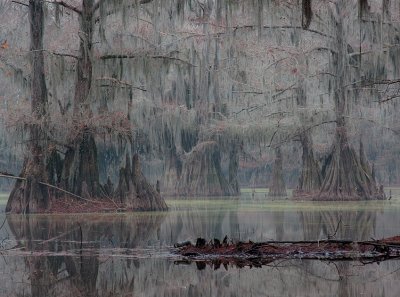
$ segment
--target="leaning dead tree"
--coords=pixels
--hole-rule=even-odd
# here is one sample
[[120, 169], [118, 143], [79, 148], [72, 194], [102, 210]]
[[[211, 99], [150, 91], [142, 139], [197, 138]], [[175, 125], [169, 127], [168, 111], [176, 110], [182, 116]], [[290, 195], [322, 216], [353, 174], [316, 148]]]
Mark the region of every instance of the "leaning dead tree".
[[39, 212], [47, 208], [49, 204], [49, 195], [46, 187], [39, 183], [47, 181], [47, 177], [45, 165], [46, 148], [46, 121], [48, 120], [47, 107], [47, 90], [45, 78], [45, 71], [43, 47], [44, 21], [43, 1], [39, 0], [30, 0], [28, 8], [29, 10], [30, 34], [30, 61], [32, 69], [31, 90], [31, 105], [32, 121], [29, 126], [28, 154], [25, 158], [22, 170], [20, 176], [26, 178], [26, 181], [18, 180], [15, 185], [10, 195], [6, 208], [6, 212], [23, 213], [30, 213]]

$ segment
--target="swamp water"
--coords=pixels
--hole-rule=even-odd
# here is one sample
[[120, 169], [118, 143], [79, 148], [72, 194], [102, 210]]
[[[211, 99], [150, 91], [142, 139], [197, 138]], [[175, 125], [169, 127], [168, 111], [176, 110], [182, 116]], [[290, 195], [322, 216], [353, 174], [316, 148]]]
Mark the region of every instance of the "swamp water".
[[181, 259], [170, 251], [174, 243], [189, 240], [194, 241], [198, 237], [222, 239], [226, 235], [234, 239], [258, 241], [275, 240], [307, 240], [324, 239], [335, 234], [335, 238], [361, 240], [376, 239], [400, 234], [400, 189], [393, 189], [393, 198], [389, 201], [349, 202], [293, 202], [289, 200], [271, 200], [262, 193], [256, 192], [253, 200], [251, 194], [244, 192], [239, 199], [227, 200], [168, 200], [170, 212], [161, 213], [46, 215], [0, 215], [1, 236], [0, 279], [0, 296], [183, 296], [400, 296], [400, 261], [394, 260], [370, 264], [357, 261], [335, 262], [308, 260], [278, 260], [260, 268], [222, 267], [216, 270], [209, 266], [202, 270], [198, 270], [195, 263], [185, 265], [176, 263]]

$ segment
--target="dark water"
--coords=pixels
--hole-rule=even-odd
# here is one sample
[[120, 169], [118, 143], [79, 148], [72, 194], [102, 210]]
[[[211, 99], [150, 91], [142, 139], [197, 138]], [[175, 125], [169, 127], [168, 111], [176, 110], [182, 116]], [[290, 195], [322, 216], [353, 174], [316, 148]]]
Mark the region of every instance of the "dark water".
[[216, 270], [208, 266], [203, 270], [198, 270], [195, 264], [183, 265], [174, 264], [178, 257], [171, 253], [171, 247], [174, 243], [187, 240], [194, 240], [199, 236], [207, 238], [222, 238], [226, 235], [235, 239], [259, 241], [272, 239], [283, 240], [323, 239], [337, 231], [335, 237], [362, 240], [396, 235], [400, 234], [400, 198], [396, 193], [391, 201], [355, 203], [308, 203], [284, 201], [265, 201], [262, 194], [257, 202], [244, 197], [239, 200], [191, 201], [169, 201], [171, 211], [164, 213], [65, 215], [0, 216], [0, 224], [4, 222], [1, 232], [0, 283], [0, 296], [225, 296], [400, 296], [400, 261], [367, 264], [358, 262], [331, 262], [296, 260], [280, 260], [262, 268], [242, 268], [230, 267]]

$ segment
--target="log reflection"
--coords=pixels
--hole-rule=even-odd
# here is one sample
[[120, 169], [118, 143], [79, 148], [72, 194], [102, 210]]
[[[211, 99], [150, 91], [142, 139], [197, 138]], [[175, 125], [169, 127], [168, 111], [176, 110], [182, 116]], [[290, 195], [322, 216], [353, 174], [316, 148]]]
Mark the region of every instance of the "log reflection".
[[[322, 211], [300, 212], [303, 225], [303, 231], [305, 239], [325, 239], [329, 238], [358, 240], [359, 241], [370, 240], [375, 237], [375, 232], [377, 216], [377, 211]], [[352, 273], [352, 267], [355, 263], [345, 262], [336, 262], [334, 271], [337, 276], [338, 283], [337, 292], [337, 296], [345, 297], [350, 296], [357, 296], [361, 294], [363, 288], [353, 282], [349, 281], [349, 277]], [[315, 265], [315, 263], [309, 262], [307, 268], [312, 273], [316, 275], [321, 274], [320, 265]]]

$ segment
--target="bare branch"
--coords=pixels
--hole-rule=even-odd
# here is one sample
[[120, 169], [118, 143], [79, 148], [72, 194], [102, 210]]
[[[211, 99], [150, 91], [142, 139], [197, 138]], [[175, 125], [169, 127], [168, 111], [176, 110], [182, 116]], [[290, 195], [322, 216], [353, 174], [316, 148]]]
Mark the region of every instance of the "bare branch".
[[291, 85], [286, 88], [281, 90], [278, 92], [272, 95], [273, 100], [274, 99], [284, 93], [289, 90], [295, 89], [297, 88], [292, 88], [296, 85], [298, 84], [296, 83], [295, 83]]
[[269, 145], [265, 146], [273, 148], [278, 147], [288, 142], [297, 139], [295, 138], [306, 132], [312, 130], [312, 129], [322, 125], [334, 123], [336, 123], [336, 120], [326, 120], [328, 121], [323, 121], [315, 124], [308, 127], [305, 127], [296, 131], [296, 133], [289, 135], [284, 139], [274, 144], [272, 144], [272, 141], [275, 135], [278, 131], [278, 129], [275, 131], [273, 136]]
[[[266, 25], [262, 27], [265, 29], [297, 29], [306, 31], [323, 36], [324, 37], [333, 38], [333, 37], [325, 33], [312, 29], [304, 29], [303, 27], [299, 26], [292, 26], [288, 25], [278, 26], [270, 26]], [[256, 25], [246, 25], [242, 26], [234, 26], [233, 28], [235, 31], [239, 29], [251, 29], [256, 27]]]
[[394, 99], [400, 98], [400, 95], [395, 95], [387, 97], [385, 99], [377, 101], [375, 102], [381, 103], [385, 103]]
[[260, 95], [264, 94], [264, 92], [258, 91], [232, 91], [232, 93], [248, 94], [255, 94]]
[[369, 84], [370, 85], [380, 85], [378, 84], [385, 85], [389, 85], [393, 84], [400, 83], [400, 79], [395, 79], [391, 80], [386, 80], [374, 81]]
[[[109, 81], [113, 84], [117, 84], [131, 88], [141, 90], [141, 91], [145, 92], [148, 90], [143, 87], [140, 87], [134, 86], [131, 84], [125, 81], [122, 81], [115, 78], [109, 77], [100, 77], [95, 79], [98, 81]], [[103, 87], [110, 87], [114, 85], [112, 85], [100, 85]]]
[[[75, 194], [58, 187], [55, 186], [44, 182], [39, 182], [39, 184], [52, 188], [67, 194], [80, 199], [91, 202], [96, 202], [96, 201], [84, 198]], [[18, 177], [13, 175], [5, 174], [0, 174], [0, 177], [14, 179], [24, 181], [28, 180], [27, 179], [23, 177]]]
[[[130, 54], [107, 54], [99, 57], [101, 60], [118, 59], [136, 59], [145, 57], [142, 55]], [[154, 59], [159, 59], [174, 60], [182, 63], [187, 64], [193, 67], [197, 67], [199, 66], [193, 64], [188, 61], [175, 57], [168, 56], [164, 55], [147, 55], [149, 56], [145, 56], [146, 57]]]
[[79, 59], [79, 57], [75, 55], [66, 53], [63, 53], [53, 52], [46, 49], [43, 49], [39, 50], [33, 50], [29, 52], [36, 52], [41, 51], [54, 55], [59, 56], [63, 56], [70, 57], [75, 59]]
[[45, 2], [53, 4], [62, 6], [70, 10], [75, 12], [76, 13], [80, 14], [83, 12], [80, 9], [70, 4], [65, 2], [66, 1], [43, 1]]
[[14, 0], [12, 1], [11, 2], [21, 5], [28, 7], [29, 7], [29, 4], [24, 3], [19, 1]]
[[66, 53], [61, 53], [53, 52], [45, 51], [47, 52], [54, 55], [58, 56], [62, 56], [69, 57], [76, 59], [79, 59], [79, 57], [75, 55]]
[[[102, 4], [102, 3], [106, 1], [107, 0], [99, 0], [93, 5], [92, 12], [93, 14]], [[151, 2], [154, 0], [140, 0], [139, 4], [146, 4]]]

